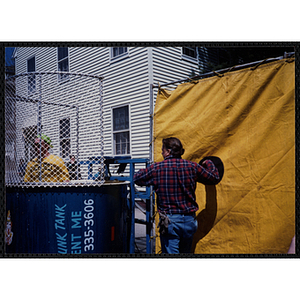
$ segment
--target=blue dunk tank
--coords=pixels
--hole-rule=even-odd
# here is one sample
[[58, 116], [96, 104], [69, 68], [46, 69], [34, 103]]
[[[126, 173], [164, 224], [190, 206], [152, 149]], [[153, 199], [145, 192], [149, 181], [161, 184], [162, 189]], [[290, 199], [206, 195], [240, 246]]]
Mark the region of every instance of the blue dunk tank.
[[[104, 129], [103, 112], [102, 77], [91, 75], [62, 72], [33, 72], [16, 75], [7, 79], [5, 83], [5, 169], [6, 203], [5, 241], [7, 254], [16, 253], [34, 254], [36, 253], [67, 254], [118, 253], [134, 253], [134, 204], [131, 195], [134, 190], [133, 185], [127, 180], [113, 180], [108, 178], [104, 155]], [[126, 119], [121, 111], [117, 110], [114, 116], [114, 123], [118, 128], [123, 126]], [[115, 150], [117, 156], [125, 152], [120, 148], [128, 144], [119, 142]]]
[[128, 192], [126, 182], [116, 183], [106, 183], [99, 187], [48, 187], [6, 188], [6, 207], [7, 215], [5, 236], [7, 253], [46, 253], [69, 254], [114, 253], [128, 253], [130, 241], [130, 213], [127, 196]]
[[[138, 158], [120, 157], [116, 158], [110, 157], [92, 157], [85, 161], [80, 161], [78, 165], [82, 168], [86, 167], [88, 180], [72, 180], [67, 183], [60, 184], [56, 183], [45, 183], [43, 187], [40, 182], [34, 186], [28, 186], [22, 181], [10, 186], [6, 185], [6, 218], [5, 233], [6, 253], [45, 254], [90, 254], [135, 253], [135, 223], [146, 225], [146, 253], [152, 253], [153, 212], [149, 200], [153, 198], [153, 193], [149, 187], [144, 191], [139, 191], [135, 189], [133, 178], [136, 166], [146, 166], [150, 163], [148, 159]], [[135, 219], [135, 199], [145, 199], [147, 204], [145, 216], [145, 220]], [[98, 171], [104, 168], [104, 174]], [[100, 167], [104, 160], [104, 166]]]

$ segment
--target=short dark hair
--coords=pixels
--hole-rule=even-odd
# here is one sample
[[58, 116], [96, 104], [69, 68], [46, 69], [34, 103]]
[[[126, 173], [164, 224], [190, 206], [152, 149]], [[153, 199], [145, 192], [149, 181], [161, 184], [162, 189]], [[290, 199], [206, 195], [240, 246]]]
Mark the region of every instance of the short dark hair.
[[172, 137], [164, 139], [163, 140], [163, 148], [168, 149], [166, 150], [171, 150], [170, 154], [174, 157], [177, 158], [182, 158], [180, 157], [184, 154], [185, 148], [184, 150], [181, 142], [178, 138]]

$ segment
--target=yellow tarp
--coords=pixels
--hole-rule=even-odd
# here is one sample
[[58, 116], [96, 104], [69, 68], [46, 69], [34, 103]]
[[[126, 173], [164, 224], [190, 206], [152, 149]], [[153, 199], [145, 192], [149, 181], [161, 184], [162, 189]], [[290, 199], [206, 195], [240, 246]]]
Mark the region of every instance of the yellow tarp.
[[[204, 156], [213, 155], [221, 158], [225, 168], [223, 180], [217, 186], [205, 186], [198, 183], [196, 195], [199, 206], [198, 215], [198, 230], [195, 235], [193, 249], [195, 253], [204, 254], [264, 254], [287, 253], [290, 244], [295, 232], [295, 62], [292, 58], [288, 61], [284, 60], [225, 74], [221, 77], [217, 76], [191, 83], [180, 84], [174, 91], [159, 89], [154, 114], [154, 161], [162, 161], [161, 148], [163, 138], [174, 136], [181, 140], [185, 149], [184, 159], [199, 162]], [[157, 237], [156, 253], [160, 253], [160, 241]], [[157, 230], [156, 237], [160, 236]]]

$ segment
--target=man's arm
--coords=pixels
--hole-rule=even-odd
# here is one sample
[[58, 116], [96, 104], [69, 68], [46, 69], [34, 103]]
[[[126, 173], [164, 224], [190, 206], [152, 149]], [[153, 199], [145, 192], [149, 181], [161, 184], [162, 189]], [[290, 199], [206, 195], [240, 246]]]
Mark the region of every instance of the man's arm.
[[138, 171], [138, 172], [134, 174], [134, 183], [140, 186], [148, 186], [153, 185], [152, 171], [151, 166], [150, 166], [145, 169], [142, 169]]
[[208, 180], [213, 184], [217, 183], [220, 177], [219, 178], [219, 174], [218, 169], [217, 169], [212, 161], [207, 159], [201, 164], [203, 165], [197, 165], [199, 166], [198, 171], [198, 180], [196, 181], [201, 181], [202, 178], [204, 178]]

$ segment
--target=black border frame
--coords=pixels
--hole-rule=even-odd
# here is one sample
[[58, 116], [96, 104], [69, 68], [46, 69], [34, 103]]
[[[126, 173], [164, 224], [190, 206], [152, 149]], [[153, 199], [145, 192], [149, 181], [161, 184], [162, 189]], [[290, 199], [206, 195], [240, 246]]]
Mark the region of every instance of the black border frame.
[[188, 42], [184, 41], [182, 42], [178, 41], [158, 42], [154, 41], [142, 42], [133, 41], [123, 42], [99, 42], [95, 41], [87, 42], [57, 42], [53, 41], [45, 42], [20, 42], [16, 41], [12, 42], [0, 42], [0, 64], [2, 72], [0, 74], [1, 87], [0, 92], [1, 101], [0, 108], [0, 140], [3, 141], [0, 150], [0, 162], [3, 167], [5, 159], [5, 150], [4, 146], [5, 136], [5, 107], [4, 103], [5, 73], [5, 47], [99, 47], [120, 47], [124, 46], [131, 47], [158, 47], [191, 46], [214, 47], [294, 47], [295, 51], [295, 145], [295, 164], [296, 168], [295, 173], [295, 225], [296, 241], [295, 254], [188, 254], [184, 255], [144, 254], [105, 254], [75, 255], [69, 254], [65, 255], [53, 254], [9, 254], [5, 253], [4, 231], [6, 214], [5, 207], [5, 173], [4, 168], [1, 168], [0, 175], [0, 258], [123, 258], [211, 258], [267, 258], [300, 258], [299, 239], [299, 230], [298, 221], [299, 205], [298, 201], [299, 195], [299, 155], [298, 153], [299, 143], [298, 139], [299, 135], [299, 125], [298, 121], [299, 115], [299, 106], [298, 102], [299, 96], [299, 75], [300, 42], [280, 42], [276, 41], [272, 42], [202, 42], [192, 41]]

